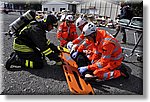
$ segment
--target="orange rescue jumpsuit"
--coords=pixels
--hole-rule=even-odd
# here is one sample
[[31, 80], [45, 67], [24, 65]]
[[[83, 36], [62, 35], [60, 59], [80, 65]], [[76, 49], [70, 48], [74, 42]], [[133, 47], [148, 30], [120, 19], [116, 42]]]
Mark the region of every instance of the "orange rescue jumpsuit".
[[98, 52], [101, 56], [98, 60], [94, 61], [95, 62], [91, 65], [88, 65], [88, 70], [92, 70], [94, 75], [98, 77], [101, 80], [107, 80], [121, 76], [121, 74], [120, 70], [115, 69], [118, 68], [120, 66], [123, 59], [122, 50], [120, 45], [116, 39], [107, 34], [105, 30], [97, 30], [96, 41], [95, 45], [94, 43], [96, 49], [95, 52], [95, 54], [98, 54]]
[[[82, 52], [84, 49], [88, 49], [89, 53], [88, 51], [88, 56], [87, 56], [89, 60], [93, 63], [93, 61], [100, 58], [101, 56], [101, 55], [96, 49], [93, 42], [92, 42], [87, 39], [83, 41], [82, 44], [78, 44], [78, 47], [77, 45], [76, 49], [78, 52]], [[79, 43], [85, 38], [83, 34], [81, 34], [78, 38], [73, 41], [73, 44], [75, 44]], [[100, 28], [97, 28], [97, 30], [100, 30]]]
[[73, 44], [77, 44], [77, 47], [76, 45], [75, 50], [79, 52], [83, 52], [83, 50], [87, 52], [85, 52], [87, 56], [89, 59], [90, 61], [91, 59], [92, 54], [93, 56], [93, 47], [94, 47], [92, 42], [87, 39], [85, 39], [84, 34], [81, 34], [78, 38], [72, 41]]
[[62, 22], [59, 26], [57, 33], [57, 37], [60, 42], [60, 46], [64, 47], [69, 41], [72, 41], [78, 37], [78, 36], [76, 32], [76, 27], [73, 23], [68, 27], [66, 22]]
[[[88, 39], [85, 39], [84, 34], [81, 34], [79, 37], [72, 41], [73, 44], [77, 44], [76, 48], [74, 49], [77, 50], [79, 52], [81, 52], [85, 49], [89, 47], [91, 43]], [[86, 40], [86, 41], [85, 42], [85, 40]]]
[[[94, 48], [92, 47], [93, 45], [92, 45], [92, 42], [87, 39], [86, 39], [86, 41], [83, 41], [85, 39], [84, 34], [81, 34], [78, 38], [72, 41], [73, 44], [79, 44], [77, 45], [76, 49], [78, 52], [82, 52], [83, 50], [88, 48], [92, 50]], [[97, 28], [97, 30], [100, 30], [100, 28]], [[80, 44], [82, 42], [82, 44]], [[83, 42], [82, 41], [83, 41]]]

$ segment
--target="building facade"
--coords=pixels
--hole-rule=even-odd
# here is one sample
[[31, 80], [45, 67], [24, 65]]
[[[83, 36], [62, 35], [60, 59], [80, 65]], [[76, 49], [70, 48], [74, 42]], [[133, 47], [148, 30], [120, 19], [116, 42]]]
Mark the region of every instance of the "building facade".
[[97, 14], [101, 16], [105, 16], [110, 17], [113, 21], [120, 12], [120, 7], [118, 2], [107, 0], [81, 0], [83, 1], [79, 4], [81, 5], [77, 5], [77, 11], [81, 13], [92, 14]]
[[115, 20], [116, 16], [120, 13], [120, 7], [118, 2], [117, 1], [107, 0], [77, 0], [73, 1], [73, 0], [71, 1], [48, 1], [43, 3], [42, 6], [42, 10], [44, 11], [61, 12], [63, 10], [69, 10], [74, 12], [75, 13], [80, 13], [93, 14], [97, 14], [101, 16], [105, 16], [109, 17], [113, 20]]
[[68, 10], [74, 12], [72, 13], [76, 13], [76, 9], [78, 9], [76, 7], [79, 2], [71, 1], [72, 2], [62, 1], [49, 1], [42, 3], [42, 10], [45, 11], [59, 12], [61, 12], [63, 10]]
[[59, 12], [63, 10], [68, 10], [68, 2], [52, 1], [48, 1], [50, 2], [46, 2], [42, 4], [42, 11], [46, 11]]

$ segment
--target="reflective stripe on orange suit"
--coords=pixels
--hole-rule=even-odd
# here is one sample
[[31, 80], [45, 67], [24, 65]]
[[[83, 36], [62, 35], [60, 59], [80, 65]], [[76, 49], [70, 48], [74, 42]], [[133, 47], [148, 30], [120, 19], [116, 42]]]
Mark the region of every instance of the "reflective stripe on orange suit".
[[80, 34], [82, 35], [78, 36], [79, 37], [72, 41], [73, 44], [78, 44], [82, 41], [83, 41], [85, 37], [84, 38], [84, 34]]
[[[85, 39], [83, 43], [79, 45], [78, 43], [78, 45], [75, 49], [79, 52], [82, 52], [84, 50], [90, 50], [92, 52], [88, 58], [89, 58], [89, 60], [95, 59], [95, 60], [100, 57], [99, 53], [97, 52], [95, 47], [94, 43], [93, 43], [87, 39], [86, 40]], [[82, 38], [82, 40], [84, 36], [82, 34], [80, 38]], [[77, 42], [79, 42], [79, 40], [74, 41]], [[97, 28], [98, 30], [100, 29], [98, 28]], [[78, 38], [79, 38], [79, 37], [78, 36]]]
[[[77, 48], [76, 48], [78, 52], [82, 52], [83, 50], [87, 49], [92, 51], [94, 46], [91, 41], [90, 42], [87, 38], [81, 45], [77, 46]], [[79, 38], [75, 40], [74, 39], [73, 44], [80, 43], [82, 38], [82, 40], [85, 38], [83, 34], [82, 34], [78, 37]], [[97, 28], [97, 30], [100, 30], [100, 28]]]
[[116, 39], [111, 37], [112, 36], [107, 35], [105, 31], [103, 30], [98, 30], [97, 33], [95, 47], [96, 45], [97, 53], [98, 51], [101, 55], [101, 56], [98, 61], [97, 61], [91, 65], [88, 66], [89, 71], [90, 70], [91, 70], [95, 71], [93, 73], [94, 75], [99, 77], [99, 79], [104, 80], [108, 80], [110, 79], [119, 77], [121, 75], [120, 70], [116, 70], [116, 68], [118, 68], [120, 66], [123, 59], [122, 54], [122, 50], [119, 43], [118, 43]]
[[79, 49], [78, 48], [82, 43], [85, 39], [84, 35], [82, 33], [81, 35], [77, 37], [77, 38], [72, 41], [72, 43], [76, 45], [75, 50]]
[[94, 62], [100, 59], [101, 57], [101, 53], [99, 52], [98, 51], [96, 46], [94, 46], [93, 51], [93, 53], [90, 59], [91, 59], [91, 62], [93, 59]]
[[74, 49], [79, 52], [83, 52], [83, 50], [85, 50], [89, 53], [86, 53], [88, 58], [89, 58], [90, 61], [92, 58], [94, 48], [94, 44], [87, 39], [86, 40], [83, 34], [81, 34], [77, 39], [73, 40], [73, 44], [77, 44], [76, 48]]
[[92, 45], [93, 46], [92, 42], [87, 39], [85, 40], [84, 41], [77, 49], [78, 52], [81, 52], [86, 49], [92, 50], [93, 49]]
[[69, 41], [72, 41], [78, 37], [77, 33], [76, 32], [76, 26], [73, 24], [71, 24], [69, 28], [66, 23], [67, 22], [62, 22], [59, 26], [57, 33], [57, 37], [60, 42], [60, 43], [61, 46], [65, 46]]

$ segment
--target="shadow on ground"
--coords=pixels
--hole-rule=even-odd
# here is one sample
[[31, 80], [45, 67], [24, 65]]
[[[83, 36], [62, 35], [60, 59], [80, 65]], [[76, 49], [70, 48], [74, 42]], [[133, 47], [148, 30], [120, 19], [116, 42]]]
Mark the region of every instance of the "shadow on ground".
[[[111, 93], [110, 92], [110, 87], [112, 87], [127, 91], [132, 92], [132, 93], [142, 95], [143, 93], [143, 81], [142, 79], [135, 76], [131, 74], [131, 68], [130, 68], [124, 64], [122, 65], [125, 66], [127, 69], [129, 73], [129, 77], [130, 75], [129, 79], [125, 79], [119, 78], [111, 80], [98, 82], [93, 82], [91, 83], [92, 87], [101, 91], [107, 94]], [[124, 93], [121, 94], [128, 94], [124, 92]], [[115, 94], [117, 94], [116, 92]], [[119, 95], [119, 92], [118, 93]]]
[[28, 69], [30, 68], [17, 69], [15, 68], [10, 71], [23, 71], [21, 70], [26, 71], [32, 74], [33, 75], [35, 75], [42, 78], [49, 79], [51, 78], [57, 80], [61, 81], [65, 81], [66, 80], [65, 77], [62, 66], [53, 65], [49, 65], [45, 63], [43, 68], [39, 69]]

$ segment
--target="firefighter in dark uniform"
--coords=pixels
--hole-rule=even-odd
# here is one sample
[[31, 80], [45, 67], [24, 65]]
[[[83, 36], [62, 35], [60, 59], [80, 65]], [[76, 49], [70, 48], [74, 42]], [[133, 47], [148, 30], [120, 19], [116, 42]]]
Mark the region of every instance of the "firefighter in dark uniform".
[[30, 23], [26, 26], [19, 32], [19, 36], [15, 37], [13, 44], [13, 48], [14, 52], [11, 54], [9, 59], [7, 60], [6, 65], [6, 69], [10, 69], [10, 66], [13, 65], [17, 65], [22, 67], [23, 68], [42, 68], [43, 66], [43, 61], [45, 57], [45, 56], [49, 58], [49, 60], [54, 60], [58, 66], [62, 64], [61, 60], [59, 56], [60, 51], [57, 48], [53, 43], [50, 43], [50, 41], [46, 39], [46, 31], [48, 31], [52, 30], [54, 26], [57, 26], [57, 20], [55, 16], [53, 15], [48, 15], [47, 18], [40, 22], [32, 22]]

